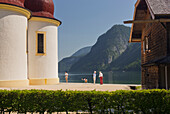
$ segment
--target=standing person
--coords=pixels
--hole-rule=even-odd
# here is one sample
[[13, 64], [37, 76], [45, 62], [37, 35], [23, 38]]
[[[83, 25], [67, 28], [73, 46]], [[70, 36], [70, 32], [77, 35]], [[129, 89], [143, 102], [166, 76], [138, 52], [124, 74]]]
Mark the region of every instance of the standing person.
[[101, 86], [103, 83], [103, 74], [100, 70], [99, 74], [100, 82]]
[[65, 74], [65, 78], [67, 84], [68, 82], [68, 74], [66, 70]]
[[96, 79], [96, 71], [94, 71], [93, 76], [93, 81], [95, 85]]

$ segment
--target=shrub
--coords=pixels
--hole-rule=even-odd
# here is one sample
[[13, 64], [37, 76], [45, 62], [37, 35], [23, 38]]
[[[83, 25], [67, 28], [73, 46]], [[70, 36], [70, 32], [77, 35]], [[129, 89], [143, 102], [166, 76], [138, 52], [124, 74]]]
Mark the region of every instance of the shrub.
[[0, 90], [0, 109], [1, 113], [6, 112], [13, 112], [24, 113], [29, 112], [33, 113], [34, 112], [38, 112], [42, 113], [46, 112], [50, 113], [55, 112], [66, 112], [66, 113], [70, 112], [87, 111], [91, 113], [128, 113], [132, 112], [137, 113], [169, 113], [170, 111], [170, 91], [164, 90], [154, 89], [156, 90], [142, 90], [128, 91], [120, 90], [111, 92], [105, 91], [106, 92], [98, 91], [65, 91], [59, 90], [55, 91], [47, 90], [9, 90], [11, 91], [5, 90]]

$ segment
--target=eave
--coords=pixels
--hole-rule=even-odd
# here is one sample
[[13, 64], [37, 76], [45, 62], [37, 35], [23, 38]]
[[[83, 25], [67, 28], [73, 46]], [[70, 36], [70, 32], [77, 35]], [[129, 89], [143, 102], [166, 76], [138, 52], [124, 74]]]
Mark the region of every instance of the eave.
[[153, 20], [132, 20], [124, 21], [124, 24], [128, 24], [137, 23], [149, 23], [162, 22], [170, 22], [170, 19], [157, 19]]
[[[142, 31], [144, 27], [146, 24], [147, 23], [161, 23], [163, 26], [163, 23], [168, 22], [170, 22], [170, 14], [166, 14], [162, 15], [162, 14], [157, 15], [153, 13], [152, 8], [151, 9], [149, 2], [148, 4], [148, 0], [137, 0], [136, 5], [135, 3], [135, 8], [133, 18], [133, 20], [124, 21], [124, 24], [132, 24], [130, 36], [129, 40], [130, 44], [132, 42], [141, 42], [142, 38]], [[151, 19], [145, 17], [148, 15], [148, 12], [151, 16]]]

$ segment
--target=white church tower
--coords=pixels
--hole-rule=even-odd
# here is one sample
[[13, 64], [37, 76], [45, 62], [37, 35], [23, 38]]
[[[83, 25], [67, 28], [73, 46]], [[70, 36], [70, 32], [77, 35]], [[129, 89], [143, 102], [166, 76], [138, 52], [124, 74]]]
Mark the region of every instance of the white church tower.
[[25, 7], [28, 9], [32, 11], [32, 15], [30, 19], [29, 18], [28, 33], [28, 76], [31, 85], [54, 84], [59, 83], [58, 72], [58, 26], [62, 23], [58, 20], [53, 17], [54, 11], [54, 5], [52, 0], [25, 0]]
[[0, 0], [0, 86], [24, 86], [29, 84], [29, 82], [27, 76], [27, 58], [26, 47], [27, 35], [28, 19], [30, 18], [31, 12], [24, 8], [24, 0]]
[[59, 83], [58, 72], [58, 30], [58, 26], [62, 23], [53, 17], [54, 9], [54, 5], [52, 0], [0, 0], [0, 87], [10, 87], [21, 86], [36, 85], [55, 84]]

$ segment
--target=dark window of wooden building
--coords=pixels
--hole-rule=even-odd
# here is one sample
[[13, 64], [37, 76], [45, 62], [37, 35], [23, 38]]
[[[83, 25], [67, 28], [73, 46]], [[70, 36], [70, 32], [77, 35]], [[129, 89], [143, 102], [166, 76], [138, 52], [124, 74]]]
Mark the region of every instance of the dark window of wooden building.
[[150, 35], [146, 36], [145, 36], [143, 43], [143, 46], [144, 50], [143, 48], [145, 54], [146, 51], [147, 52], [151, 51], [150, 50], [150, 43], [151, 45], [150, 40]]

